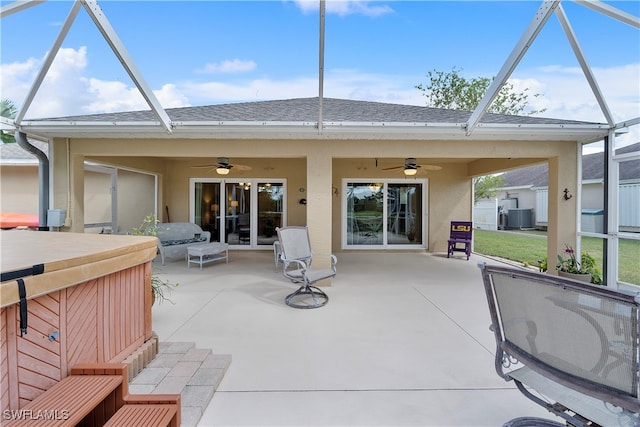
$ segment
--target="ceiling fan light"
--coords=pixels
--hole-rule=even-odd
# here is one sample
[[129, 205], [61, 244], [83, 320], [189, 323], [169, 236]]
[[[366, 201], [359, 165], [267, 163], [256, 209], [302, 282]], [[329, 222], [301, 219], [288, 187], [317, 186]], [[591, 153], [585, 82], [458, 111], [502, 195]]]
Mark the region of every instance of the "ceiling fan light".
[[225, 175], [229, 174], [230, 170], [228, 168], [224, 167], [217, 167], [216, 170], [217, 174], [224, 175]]
[[404, 170], [404, 174], [407, 176], [413, 176], [417, 174], [417, 168], [405, 168]]

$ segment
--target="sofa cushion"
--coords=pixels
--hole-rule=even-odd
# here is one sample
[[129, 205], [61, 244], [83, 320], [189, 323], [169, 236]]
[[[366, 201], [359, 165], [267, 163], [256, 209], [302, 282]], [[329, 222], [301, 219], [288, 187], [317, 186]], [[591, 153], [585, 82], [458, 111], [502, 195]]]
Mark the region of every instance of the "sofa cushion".
[[161, 240], [160, 242], [162, 246], [168, 246], [179, 245], [195, 243], [204, 242], [208, 240], [206, 236], [201, 236], [199, 237], [195, 237], [186, 239], [166, 240]]
[[195, 223], [177, 222], [175, 223], [162, 223], [158, 224], [158, 238], [162, 241], [169, 241], [194, 238], [198, 234], [202, 234], [203, 230]]

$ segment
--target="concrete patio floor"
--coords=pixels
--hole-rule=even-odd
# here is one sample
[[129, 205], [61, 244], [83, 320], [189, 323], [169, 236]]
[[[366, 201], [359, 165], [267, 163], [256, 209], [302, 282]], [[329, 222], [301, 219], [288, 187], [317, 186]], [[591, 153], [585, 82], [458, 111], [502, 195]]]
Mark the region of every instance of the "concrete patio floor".
[[499, 379], [493, 368], [494, 339], [489, 329], [489, 316], [477, 261], [495, 262], [475, 255], [468, 261], [461, 257], [447, 259], [446, 254], [361, 252], [357, 253], [338, 253], [338, 274], [330, 287], [325, 288], [331, 300], [324, 308], [298, 311], [285, 305], [283, 299], [297, 287], [275, 271], [272, 252], [232, 251], [228, 263], [218, 262], [205, 265], [202, 270], [187, 266], [185, 260], [174, 260], [163, 266], [154, 260], [154, 272], [179, 285], [170, 296], [175, 304], [166, 302], [153, 308], [153, 328], [161, 341], [195, 342], [198, 348], [209, 348], [216, 354], [231, 354], [231, 365], [199, 422], [201, 426], [499, 426], [509, 419], [521, 416], [553, 417], [520, 394], [514, 386]]

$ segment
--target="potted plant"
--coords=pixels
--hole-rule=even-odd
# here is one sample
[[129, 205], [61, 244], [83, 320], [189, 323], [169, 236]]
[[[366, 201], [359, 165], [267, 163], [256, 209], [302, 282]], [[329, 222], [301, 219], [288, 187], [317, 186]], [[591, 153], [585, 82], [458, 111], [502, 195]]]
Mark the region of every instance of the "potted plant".
[[[165, 301], [174, 302], [167, 297], [175, 287], [179, 286], [179, 283], [173, 284], [167, 280], [162, 280], [157, 274], [152, 273], [151, 279], [152, 295], [152, 304], [154, 304], [157, 300], [159, 304]], [[135, 227], [127, 234], [142, 236], [152, 236], [157, 237], [160, 231], [158, 226], [159, 220], [152, 214], [146, 216], [140, 226], [141, 227]]]
[[167, 301], [173, 304], [175, 303], [166, 295], [170, 294], [174, 287], [176, 287], [180, 284], [176, 283], [175, 285], [168, 280], [163, 280], [156, 274], [152, 274], [151, 278], [152, 294], [152, 306], [157, 300], [160, 305], [163, 301]]
[[579, 280], [596, 284], [602, 284], [602, 278], [599, 269], [597, 268], [595, 258], [585, 251], [582, 250], [580, 262], [577, 258], [574, 249], [569, 245], [565, 244], [564, 254], [566, 254], [566, 258], [562, 255], [558, 255], [556, 268], [560, 276], [571, 278], [575, 280]]

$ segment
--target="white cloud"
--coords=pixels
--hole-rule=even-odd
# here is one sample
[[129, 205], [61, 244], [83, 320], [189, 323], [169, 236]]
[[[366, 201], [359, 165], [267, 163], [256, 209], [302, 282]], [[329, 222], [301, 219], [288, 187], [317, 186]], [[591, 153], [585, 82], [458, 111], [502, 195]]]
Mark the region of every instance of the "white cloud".
[[38, 67], [39, 61], [34, 58], [30, 58], [21, 63], [2, 64], [0, 67], [0, 77], [2, 84], [2, 99], [7, 99], [13, 101], [18, 106], [22, 102], [28, 91], [32, 81], [35, 77]]
[[[76, 50], [66, 48], [60, 49], [32, 102], [25, 117], [49, 117], [81, 112], [78, 106], [86, 105], [89, 101], [88, 81], [83, 75], [87, 62], [87, 50], [85, 46]], [[3, 98], [12, 100], [21, 108], [29, 89], [33, 84], [42, 65], [43, 60], [30, 59], [20, 66], [8, 66], [2, 65], [2, 81]]]
[[135, 86], [130, 86], [118, 81], [103, 81], [93, 78], [89, 80], [88, 92], [92, 95], [92, 101], [83, 107], [86, 113], [100, 113], [106, 111], [117, 111], [138, 110], [145, 109], [146, 103], [142, 96]]
[[160, 103], [164, 108], [177, 108], [191, 106], [191, 105], [188, 99], [175, 84], [164, 84], [159, 91], [155, 90], [153, 91], [155, 95]]
[[[27, 113], [26, 118], [55, 117], [69, 115], [139, 110], [149, 108], [137, 89], [131, 82], [107, 81], [87, 76], [87, 48], [61, 49]], [[230, 102], [296, 98], [318, 96], [318, 83], [315, 74], [284, 79], [270, 78], [231, 80], [221, 77], [205, 82], [168, 82], [153, 91], [163, 107], [168, 108]], [[517, 70], [511, 80], [518, 91], [528, 87], [532, 93], [540, 93], [542, 97], [529, 99], [534, 109], [546, 108], [545, 117], [602, 122], [606, 121], [598, 104], [579, 68], [563, 68], [556, 65], [526, 70]], [[349, 69], [330, 69], [325, 72], [324, 97], [365, 100], [410, 105], [426, 105], [422, 92], [413, 87], [424, 77], [408, 75], [384, 75]], [[640, 63], [593, 70], [616, 122], [640, 116], [640, 87]], [[2, 82], [2, 97], [13, 101], [20, 107], [43, 61], [30, 58], [22, 63], [1, 64], [0, 71]], [[625, 143], [638, 142], [640, 126], [635, 126], [624, 138]]]
[[313, 78], [299, 77], [287, 80], [274, 80], [266, 78], [246, 81], [236, 81], [232, 82], [216, 81], [201, 83], [184, 83], [180, 85], [180, 89], [194, 104], [199, 105], [226, 102], [251, 101], [274, 99], [281, 99], [317, 96], [318, 90], [317, 80]]
[[[264, 78], [260, 79], [236, 81], [220, 81], [180, 83], [179, 87], [194, 105], [198, 105], [227, 102], [244, 102], [274, 99], [282, 99], [312, 97], [317, 97], [319, 88], [317, 76], [301, 76], [290, 79], [283, 80]], [[327, 70], [325, 74], [324, 91], [324, 97], [364, 100], [412, 105], [425, 105], [425, 100], [421, 93], [414, 88], [414, 76], [387, 76], [346, 69]]]
[[[150, 108], [138, 90], [131, 82], [108, 81], [86, 77], [87, 57], [87, 49], [82, 47], [78, 49], [61, 48], [26, 113], [25, 118], [37, 118], [56, 117], [70, 115], [139, 110]], [[31, 58], [23, 63], [2, 64], [0, 71], [2, 79], [2, 97], [13, 101], [20, 108], [44, 61]], [[181, 107], [190, 105], [188, 100], [174, 84], [164, 84], [160, 90], [154, 90], [154, 93], [164, 108]]]
[[[360, 14], [372, 17], [374, 17], [394, 12], [390, 6], [377, 4], [373, 6], [371, 1], [347, 0], [330, 0], [325, 3], [325, 9], [326, 13], [335, 14], [341, 16], [345, 16], [353, 14]], [[294, 0], [295, 5], [305, 13], [316, 12], [319, 8], [319, 2], [316, 0]]]
[[[606, 119], [598, 102], [581, 69], [576, 67], [548, 66], [514, 73], [520, 77], [511, 80], [517, 91], [529, 86], [531, 93], [541, 93], [540, 97], [530, 100], [534, 109], [546, 108], [545, 112], [540, 116], [593, 122], [606, 123]], [[640, 63], [636, 63], [607, 68], [593, 68], [593, 73], [607, 105], [616, 123], [640, 116]], [[617, 140], [617, 145], [622, 146], [635, 143], [640, 141], [640, 126], [634, 126], [629, 133], [621, 136]]]
[[[112, 112], [125, 111], [146, 110], [150, 108], [136, 87], [123, 84], [122, 82], [106, 81], [102, 81], [95, 79], [91, 79], [89, 90], [93, 97], [94, 101], [89, 104], [84, 108], [87, 113], [102, 113], [106, 111]], [[173, 108], [190, 106], [187, 97], [182, 94], [173, 84], [164, 84], [160, 90], [154, 90], [153, 93], [164, 108]]]
[[[592, 90], [580, 68], [570, 67], [548, 66], [514, 73], [517, 77], [512, 80], [516, 89], [520, 90], [525, 87], [529, 87], [532, 93], [541, 93], [540, 97], [532, 101], [532, 105], [536, 108], [548, 108], [543, 116], [588, 121], [605, 122], [605, 117]], [[638, 83], [640, 79], [640, 62], [621, 66], [606, 68], [592, 68], [595, 78], [615, 121], [619, 121], [636, 117], [640, 114], [640, 87]]]
[[236, 58], [231, 60], [225, 60], [218, 63], [211, 63], [205, 64], [203, 69], [196, 70], [196, 72], [201, 74], [214, 73], [239, 73], [248, 72], [253, 70], [258, 66], [255, 62], [251, 60], [241, 60]]

